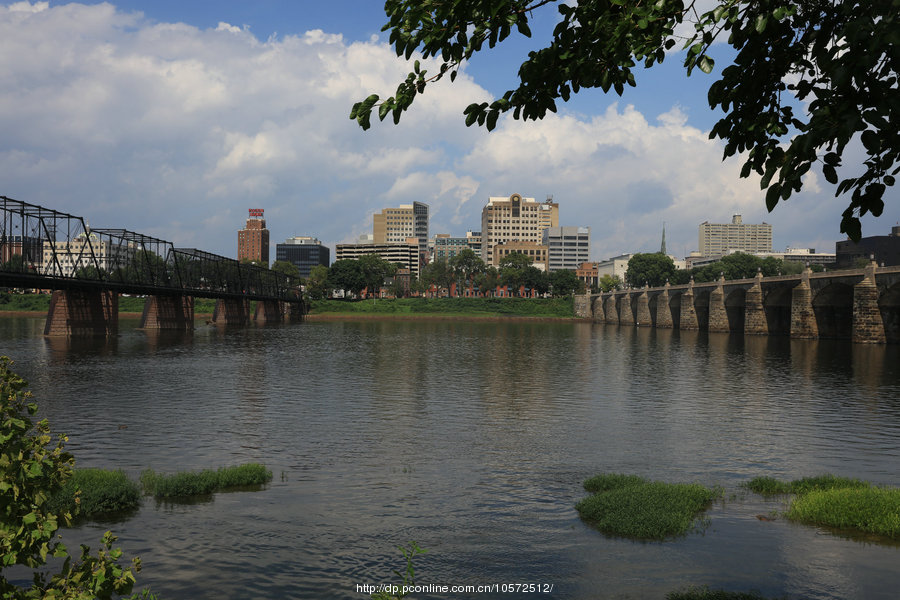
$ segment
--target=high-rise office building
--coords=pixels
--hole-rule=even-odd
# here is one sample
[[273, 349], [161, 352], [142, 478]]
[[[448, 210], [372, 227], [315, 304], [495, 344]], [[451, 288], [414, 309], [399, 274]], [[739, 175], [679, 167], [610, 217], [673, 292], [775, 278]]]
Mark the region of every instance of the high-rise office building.
[[249, 209], [249, 216], [244, 229], [238, 231], [238, 252], [237, 257], [238, 261], [248, 260], [261, 262], [268, 266], [269, 258], [269, 231], [266, 227], [266, 222], [264, 218], [264, 209]]
[[542, 244], [548, 247], [548, 271], [568, 270], [575, 271], [584, 263], [589, 260], [590, 250], [590, 227], [565, 226], [563, 227], [549, 227], [543, 231]]
[[531, 242], [541, 244], [543, 231], [550, 227], [559, 227], [559, 206], [549, 196], [544, 203], [536, 202], [534, 198], [524, 198], [519, 194], [514, 194], [509, 197], [491, 197], [482, 212], [482, 237], [481, 258], [487, 264], [495, 264], [493, 249], [495, 245], [513, 242]]
[[385, 208], [381, 212], [373, 215], [373, 243], [378, 244], [406, 244], [409, 237], [418, 239], [420, 262], [424, 262], [427, 253], [429, 233], [429, 205], [419, 202], [415, 202], [410, 205], [402, 205], [396, 208]]
[[298, 268], [300, 277], [309, 278], [311, 270], [314, 266], [321, 265], [328, 267], [330, 263], [330, 249], [315, 238], [303, 236], [289, 238], [282, 244], [276, 244], [276, 260], [290, 262]]
[[766, 223], [756, 224], [743, 224], [741, 215], [734, 215], [731, 224], [714, 224], [706, 222], [699, 225], [698, 241], [700, 254], [705, 257], [723, 256], [730, 250], [737, 250], [748, 253], [765, 252], [772, 252], [772, 226]]

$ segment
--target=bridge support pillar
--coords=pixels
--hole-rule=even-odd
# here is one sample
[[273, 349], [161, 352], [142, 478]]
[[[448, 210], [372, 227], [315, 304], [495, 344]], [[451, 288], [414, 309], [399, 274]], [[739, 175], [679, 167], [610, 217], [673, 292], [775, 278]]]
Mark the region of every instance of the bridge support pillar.
[[149, 296], [146, 301], [139, 328], [148, 329], [173, 330], [192, 330], [194, 323], [194, 296]]
[[669, 303], [669, 289], [670, 285], [667, 280], [664, 291], [657, 297], [656, 314], [656, 328], [673, 328], [673, 323], [671, 309]]
[[253, 318], [258, 323], [278, 323], [283, 321], [284, 315], [284, 309], [282, 301], [276, 300], [257, 300]]
[[637, 302], [636, 326], [651, 327], [653, 324], [649, 306], [649, 296], [645, 288], [638, 297]]
[[283, 319], [287, 322], [299, 322], [303, 320], [305, 313], [305, 306], [302, 300], [295, 302], [283, 302]]
[[799, 339], [818, 339], [818, 327], [812, 303], [812, 295], [809, 278], [811, 272], [808, 268], [802, 273], [800, 283], [792, 289], [790, 338]]
[[761, 285], [762, 277], [761, 272], [758, 272], [753, 286], [747, 290], [745, 297], [745, 307], [744, 330], [745, 335], [768, 335], [768, 323], [763, 302], [763, 297]]
[[217, 299], [213, 314], [212, 322], [218, 325], [222, 324], [227, 325], [245, 325], [249, 324], [250, 317], [249, 308], [249, 301], [242, 299]]
[[605, 321], [609, 324], [619, 324], [619, 319], [616, 304], [616, 293], [610, 293], [604, 304]]
[[683, 293], [681, 299], [680, 326], [679, 327], [680, 330], [699, 330], [699, 325], [694, 304], [693, 279], [691, 279], [687, 289]]
[[876, 264], [873, 260], [866, 268], [864, 279], [858, 284], [853, 287], [852, 340], [857, 343], [874, 343], [883, 344], [887, 342], [883, 319], [878, 303], [878, 291], [875, 280], [875, 272]]
[[118, 318], [118, 294], [108, 290], [93, 291], [81, 290], [55, 290], [52, 295], [43, 335], [50, 336], [113, 335], [117, 334]]
[[591, 298], [589, 293], [585, 294], [577, 295], [574, 296], [574, 317], [582, 319], [592, 319], [591, 308]]
[[619, 325], [629, 325], [633, 326], [635, 322], [634, 314], [632, 310], [632, 293], [627, 292], [620, 297], [619, 308]]
[[709, 314], [708, 331], [713, 332], [728, 333], [730, 329], [724, 298], [724, 275], [721, 275], [716, 288], [711, 291], [709, 301]]
[[603, 306], [604, 302], [602, 295], [592, 299], [591, 303], [591, 307], [592, 321], [595, 323], [601, 323], [605, 322], [605, 315]]

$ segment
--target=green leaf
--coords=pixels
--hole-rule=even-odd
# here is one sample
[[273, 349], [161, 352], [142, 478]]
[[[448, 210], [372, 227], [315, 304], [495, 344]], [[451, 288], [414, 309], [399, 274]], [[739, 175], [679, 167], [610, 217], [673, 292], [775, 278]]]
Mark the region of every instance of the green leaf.
[[838, 180], [838, 176], [835, 169], [832, 165], [828, 164], [823, 164], [823, 174], [825, 178], [829, 183], [833, 184], [837, 184]]
[[770, 212], [775, 208], [778, 203], [780, 199], [781, 189], [781, 185], [777, 182], [770, 185], [766, 194], [766, 202], [767, 210]]
[[698, 66], [703, 72], [708, 74], [712, 72], [714, 65], [714, 60], [708, 56], [704, 54], [700, 58]]

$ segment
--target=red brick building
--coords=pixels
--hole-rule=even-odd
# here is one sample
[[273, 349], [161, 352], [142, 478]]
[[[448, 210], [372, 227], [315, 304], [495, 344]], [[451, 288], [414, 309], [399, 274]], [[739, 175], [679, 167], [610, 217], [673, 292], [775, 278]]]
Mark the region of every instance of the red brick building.
[[258, 261], [268, 265], [269, 259], [269, 231], [266, 227], [266, 223], [263, 217], [264, 209], [249, 209], [249, 217], [246, 223], [246, 227], [238, 232], [238, 252], [237, 259], [241, 261], [245, 260]]

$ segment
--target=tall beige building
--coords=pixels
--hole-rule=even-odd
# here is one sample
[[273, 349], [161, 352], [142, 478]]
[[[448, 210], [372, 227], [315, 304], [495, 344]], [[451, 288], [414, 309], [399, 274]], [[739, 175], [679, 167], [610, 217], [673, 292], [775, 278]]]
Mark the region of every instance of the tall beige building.
[[758, 224], [743, 224], [741, 215], [734, 215], [731, 224], [714, 224], [706, 222], [699, 225], [698, 240], [700, 254], [705, 257], [723, 256], [730, 250], [736, 250], [748, 253], [772, 252], [772, 225], [764, 223]]
[[547, 228], [559, 226], [559, 207], [550, 197], [544, 202], [538, 202], [533, 198], [525, 198], [518, 194], [514, 194], [509, 197], [491, 197], [482, 212], [482, 235], [481, 258], [487, 264], [494, 264], [494, 246], [511, 242], [531, 242], [541, 244], [543, 232]]
[[415, 202], [410, 205], [402, 205], [396, 208], [385, 208], [381, 212], [373, 215], [373, 243], [378, 244], [405, 244], [409, 238], [418, 238], [420, 261], [424, 260], [427, 250], [429, 227], [428, 228], [429, 210], [428, 204]]

